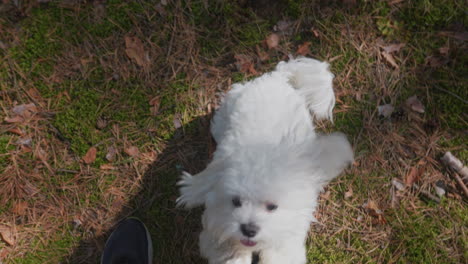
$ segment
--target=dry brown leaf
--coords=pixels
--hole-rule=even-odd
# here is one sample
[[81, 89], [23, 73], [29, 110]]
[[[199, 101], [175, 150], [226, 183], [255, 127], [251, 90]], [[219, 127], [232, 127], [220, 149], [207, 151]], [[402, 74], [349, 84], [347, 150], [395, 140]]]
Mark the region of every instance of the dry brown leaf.
[[0, 235], [1, 239], [9, 245], [11, 246], [15, 245], [16, 241], [15, 236], [15, 229], [9, 226], [3, 225], [0, 224]]
[[91, 147], [83, 157], [82, 159], [86, 164], [90, 164], [94, 162], [96, 158], [97, 150], [95, 147]]
[[21, 129], [17, 128], [11, 128], [13, 129], [9, 129], [8, 132], [21, 136], [25, 135], [24, 134], [24, 133]]
[[100, 167], [101, 170], [112, 170], [116, 169], [116, 167], [110, 164], [102, 164]]
[[147, 52], [145, 52], [144, 47], [142, 41], [138, 38], [134, 36], [128, 36], [128, 35], [124, 37], [125, 41], [126, 49], [125, 51], [128, 57], [136, 62], [136, 64], [142, 67], [146, 67], [149, 66], [150, 61], [149, 56]]
[[23, 104], [15, 106], [12, 110], [14, 113], [24, 118], [29, 118], [33, 115], [38, 112], [37, 108], [34, 103], [30, 103], [28, 104]]
[[10, 123], [23, 123], [24, 121], [24, 119], [20, 116], [16, 116], [11, 118], [9, 117], [5, 117], [4, 120], [5, 122]]
[[310, 53], [310, 49], [309, 47], [311, 44], [311, 42], [305, 42], [299, 46], [296, 52], [298, 54], [304, 56], [308, 55]]
[[367, 201], [362, 207], [365, 209], [368, 214], [374, 218], [372, 221], [372, 224], [386, 224], [387, 221], [386, 220], [383, 215], [383, 211], [379, 209], [377, 203], [372, 200]]
[[124, 149], [124, 150], [126, 154], [132, 157], [134, 157], [138, 155], [139, 153], [139, 149], [137, 147], [133, 146], [130, 146]]
[[152, 116], [156, 116], [159, 112], [160, 103], [160, 99], [159, 97], [155, 97], [149, 101], [150, 106], [150, 112]]
[[313, 28], [311, 28], [311, 31], [317, 39], [318, 38], [320, 37], [320, 33], [317, 29]]
[[382, 55], [388, 63], [390, 63], [394, 68], [399, 69], [399, 67], [394, 58], [391, 54], [384, 51], [381, 52]]
[[415, 94], [414, 96], [410, 97], [406, 100], [406, 105], [412, 110], [419, 113], [424, 113], [425, 111], [424, 105], [421, 102], [417, 97]]
[[421, 179], [421, 175], [423, 174], [425, 170], [425, 166], [422, 166], [418, 168], [416, 167], [412, 167], [409, 172], [406, 176], [405, 179], [405, 183], [407, 186], [411, 186], [415, 183], [419, 181]]
[[5, 247], [6, 248], [2, 248], [0, 251], [0, 260], [4, 259], [8, 256], [9, 252], [9, 250]]
[[269, 58], [269, 57], [268, 53], [260, 49], [259, 45], [257, 45], [256, 48], [257, 54], [261, 62], [268, 60]]
[[350, 199], [353, 195], [353, 191], [351, 187], [350, 187], [348, 191], [346, 193], [345, 191], [344, 197], [346, 200]]
[[447, 56], [449, 54], [450, 48], [448, 46], [444, 46], [444, 47], [439, 48], [439, 53], [442, 55]]
[[96, 126], [97, 128], [101, 130], [105, 128], [108, 124], [108, 123], [107, 119], [100, 117], [97, 119]]
[[255, 70], [253, 60], [248, 56], [243, 54], [239, 54], [234, 56], [236, 60], [236, 62], [235, 64], [237, 68], [240, 72], [249, 74], [258, 75], [258, 72]]
[[266, 46], [267, 44], [268, 49], [274, 49], [278, 47], [280, 40], [279, 34], [273, 33], [269, 35], [268, 35], [265, 40]]
[[387, 46], [383, 47], [383, 50], [386, 52], [390, 54], [391, 53], [401, 51], [399, 50], [407, 44], [404, 43], [401, 43], [397, 44], [391, 44]]
[[15, 202], [12, 207], [12, 211], [14, 214], [21, 215], [25, 215], [26, 211], [26, 210], [28, 207], [28, 203], [25, 201], [21, 201], [19, 202]]

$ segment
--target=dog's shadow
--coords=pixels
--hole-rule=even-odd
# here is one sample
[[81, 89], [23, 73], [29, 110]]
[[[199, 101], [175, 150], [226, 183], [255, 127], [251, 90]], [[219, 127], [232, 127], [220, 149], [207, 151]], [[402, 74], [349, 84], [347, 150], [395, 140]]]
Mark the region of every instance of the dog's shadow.
[[[141, 188], [128, 204], [127, 208], [116, 215], [113, 222], [117, 223], [128, 216], [136, 216], [146, 224], [152, 237], [154, 252], [153, 264], [167, 264], [172, 263], [176, 264], [205, 263], [199, 256], [198, 243], [198, 235], [201, 229], [200, 218], [202, 209], [187, 211], [175, 207], [175, 200], [178, 194], [177, 182], [182, 170], [192, 173], [197, 173], [206, 167], [215, 144], [209, 133], [209, 123], [211, 116], [201, 116], [177, 129], [167, 143], [164, 149], [146, 171], [142, 177]], [[62, 262], [66, 263], [98, 263], [104, 244], [112, 229], [100, 235], [82, 241]]]

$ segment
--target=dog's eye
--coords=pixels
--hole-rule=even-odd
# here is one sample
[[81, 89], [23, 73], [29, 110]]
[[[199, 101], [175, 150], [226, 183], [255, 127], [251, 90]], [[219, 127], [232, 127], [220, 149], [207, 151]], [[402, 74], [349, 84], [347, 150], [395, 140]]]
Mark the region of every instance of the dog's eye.
[[266, 205], [266, 209], [271, 212], [272, 211], [276, 210], [278, 207], [278, 206], [274, 204], [269, 203]]
[[242, 205], [241, 201], [239, 197], [234, 197], [232, 200], [233, 205], [236, 207], [241, 207]]

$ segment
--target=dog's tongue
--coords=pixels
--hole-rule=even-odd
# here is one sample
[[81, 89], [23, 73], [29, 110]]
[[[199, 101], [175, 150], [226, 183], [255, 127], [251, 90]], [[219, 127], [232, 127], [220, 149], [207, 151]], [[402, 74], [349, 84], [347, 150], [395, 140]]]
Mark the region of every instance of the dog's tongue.
[[251, 240], [246, 239], [242, 239], [241, 242], [244, 246], [251, 247], [255, 246], [257, 243]]

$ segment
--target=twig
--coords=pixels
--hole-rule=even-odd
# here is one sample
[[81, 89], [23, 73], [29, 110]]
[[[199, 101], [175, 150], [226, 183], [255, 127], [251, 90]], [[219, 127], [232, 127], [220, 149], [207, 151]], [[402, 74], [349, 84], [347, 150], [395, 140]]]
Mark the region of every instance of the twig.
[[[414, 183], [411, 187], [413, 190], [418, 191], [420, 195], [433, 201], [437, 203], [440, 203], [440, 198], [427, 191], [423, 190], [421, 190], [419, 185], [415, 184]], [[393, 179], [392, 180], [392, 184], [396, 189], [401, 191], [405, 189], [405, 184], [401, 181], [395, 178]]]
[[[464, 166], [463, 163], [450, 152], [446, 152], [442, 158], [441, 159], [446, 165], [455, 171], [455, 173], [453, 173], [453, 177], [454, 177], [456, 181], [464, 192], [467, 197], [468, 197], [468, 188], [465, 184], [464, 181], [468, 180], [468, 167]], [[463, 177], [463, 181], [462, 178], [457, 174], [459, 174]]]

